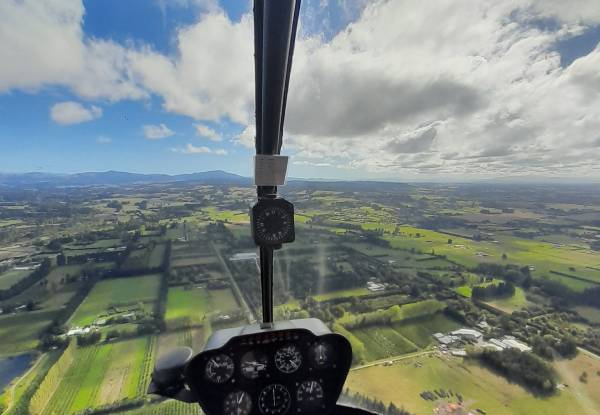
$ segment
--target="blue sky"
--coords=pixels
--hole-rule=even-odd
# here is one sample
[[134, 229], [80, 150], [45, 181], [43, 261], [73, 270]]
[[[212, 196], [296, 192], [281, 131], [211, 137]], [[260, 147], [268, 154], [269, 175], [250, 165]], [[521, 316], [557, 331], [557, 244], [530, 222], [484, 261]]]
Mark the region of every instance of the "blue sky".
[[[292, 156], [289, 175], [297, 177], [416, 179], [472, 178], [513, 175], [599, 177], [598, 160], [600, 145], [600, 48], [600, 8], [597, 1], [578, 0], [578, 7], [567, 7], [558, 2], [524, 0], [516, 7], [485, 1], [475, 15], [465, 3], [441, 2], [436, 8], [418, 1], [304, 0], [302, 8], [300, 35], [290, 90], [284, 152]], [[58, 0], [51, 3], [9, 0], [0, 5], [0, 25], [6, 26], [0, 41], [0, 107], [0, 172], [72, 172], [117, 170], [148, 173], [182, 173], [219, 169], [249, 176], [251, 169], [253, 126], [253, 84], [251, 2], [242, 0], [110, 0], [96, 1]]]

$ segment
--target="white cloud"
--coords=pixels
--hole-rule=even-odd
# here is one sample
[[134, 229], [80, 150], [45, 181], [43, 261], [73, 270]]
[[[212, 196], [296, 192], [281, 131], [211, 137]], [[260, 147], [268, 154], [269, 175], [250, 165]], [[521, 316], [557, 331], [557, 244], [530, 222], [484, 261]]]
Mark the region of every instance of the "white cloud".
[[108, 144], [112, 143], [112, 139], [111, 138], [107, 136], [102, 136], [102, 135], [97, 138], [97, 143], [102, 144]]
[[156, 140], [168, 137], [176, 134], [166, 126], [166, 125], [162, 123], [158, 125], [143, 125], [143, 131], [146, 138], [152, 140]]
[[148, 94], [134, 78], [127, 56], [128, 50], [122, 46], [110, 41], [84, 38], [82, 27], [84, 8], [81, 1], [61, 0], [43, 1], [31, 0], [13, 1], [0, 1], [0, 63], [0, 93], [16, 89], [34, 91], [48, 85], [57, 85], [67, 87], [80, 96], [89, 99], [107, 99], [111, 101], [146, 98]]
[[[368, 3], [352, 24], [330, 39], [318, 34], [298, 40], [291, 79], [284, 146], [304, 165], [329, 163], [345, 168], [390, 175], [403, 174], [536, 174], [541, 172], [583, 175], [599, 174], [600, 140], [600, 47], [563, 69], [555, 43], [600, 23], [600, 2], [596, 0], [501, 0], [444, 0], [436, 2], [375, 0]], [[34, 91], [49, 85], [65, 86], [82, 98], [104, 100], [145, 99], [153, 94], [161, 98], [164, 110], [202, 121], [232, 120], [247, 127], [233, 142], [249, 148], [254, 147], [253, 106], [254, 92], [252, 18], [248, 13], [234, 23], [209, 0], [202, 0], [204, 13], [195, 24], [180, 28], [174, 36], [175, 53], [165, 55], [143, 46], [121, 45], [111, 41], [85, 38], [82, 29], [84, 9], [79, 1], [54, 0], [50, 2], [26, 0], [0, 2], [0, 93], [15, 89]], [[555, 23], [541, 28], [540, 21]]]
[[197, 123], [199, 124], [195, 124], [196, 132], [199, 137], [206, 138], [212, 141], [213, 141], [217, 142], [222, 141], [222, 136], [217, 132], [213, 129], [203, 124]]
[[67, 101], [54, 104], [50, 110], [50, 117], [55, 122], [62, 125], [71, 125], [94, 120], [102, 116], [102, 109], [94, 105], [86, 107], [79, 103], [72, 101]]
[[147, 89], [163, 98], [163, 108], [168, 111], [190, 116], [198, 120], [209, 120], [216, 121], [226, 117], [236, 122], [245, 124], [250, 121], [253, 113], [254, 78], [253, 53], [253, 29], [251, 15], [246, 15], [237, 23], [231, 22], [223, 12], [214, 12], [202, 16], [198, 24], [180, 29], [177, 34], [178, 53], [174, 59], [147, 49], [131, 53], [130, 58], [132, 70]]
[[255, 125], [249, 125], [244, 128], [245, 129], [232, 140], [237, 145], [241, 145], [247, 148], [255, 148], [255, 133], [256, 129]]
[[184, 147], [182, 148], [180, 147], [172, 148], [171, 151], [176, 153], [187, 154], [201, 154], [212, 153], [211, 149], [205, 146], [194, 146], [193, 144], [189, 143]]
[[219, 155], [224, 156], [228, 154], [227, 150], [223, 149], [218, 149], [213, 152], [217, 155]]

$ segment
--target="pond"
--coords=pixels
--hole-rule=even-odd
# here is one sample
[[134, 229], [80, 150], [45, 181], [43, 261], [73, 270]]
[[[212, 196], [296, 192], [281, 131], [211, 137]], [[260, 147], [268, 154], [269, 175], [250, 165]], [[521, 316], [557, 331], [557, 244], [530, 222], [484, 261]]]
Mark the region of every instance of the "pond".
[[0, 358], [0, 394], [8, 384], [9, 385], [12, 380], [22, 375], [30, 366], [35, 356], [34, 354], [22, 354], [22, 355]]

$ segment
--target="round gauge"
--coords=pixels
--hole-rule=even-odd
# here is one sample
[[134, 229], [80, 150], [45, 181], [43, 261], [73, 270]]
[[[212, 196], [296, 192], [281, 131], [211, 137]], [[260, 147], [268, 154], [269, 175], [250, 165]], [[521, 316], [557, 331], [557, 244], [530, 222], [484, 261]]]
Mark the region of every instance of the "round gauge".
[[267, 358], [265, 354], [261, 352], [252, 350], [253, 351], [249, 351], [242, 356], [241, 363], [241, 371], [244, 376], [249, 379], [256, 379], [262, 375], [266, 373], [267, 365]]
[[330, 345], [327, 343], [316, 343], [310, 350], [310, 361], [317, 367], [324, 367], [330, 364], [333, 352]]
[[272, 206], [260, 211], [256, 219], [256, 234], [260, 239], [270, 243], [278, 243], [287, 239], [289, 234], [293, 231], [293, 220], [287, 210], [278, 206]]
[[323, 389], [319, 382], [313, 380], [309, 380], [301, 383], [297, 391], [297, 400], [299, 404], [304, 407], [315, 407], [321, 405], [324, 396]]
[[235, 391], [228, 394], [225, 399], [223, 406], [223, 411], [224, 415], [247, 415], [251, 413], [252, 407], [252, 401], [250, 396], [247, 392], [241, 391]]
[[216, 383], [221, 384], [228, 381], [232, 377], [234, 370], [234, 364], [231, 358], [224, 354], [211, 357], [208, 361], [205, 368], [205, 374], [206, 378], [212, 382]]
[[263, 415], [283, 415], [289, 410], [291, 402], [290, 394], [284, 385], [279, 384], [271, 384], [264, 388], [261, 392], [258, 399], [258, 403], [260, 411]]
[[289, 202], [280, 198], [262, 198], [252, 207], [251, 221], [252, 233], [256, 244], [262, 246], [277, 246], [287, 242], [291, 242], [295, 239], [294, 224], [294, 212], [293, 205]]
[[281, 372], [286, 373], [292, 373], [296, 371], [301, 366], [302, 360], [302, 356], [299, 350], [296, 346], [292, 345], [287, 345], [289, 346], [284, 346], [277, 350], [275, 357], [275, 362], [276, 366]]

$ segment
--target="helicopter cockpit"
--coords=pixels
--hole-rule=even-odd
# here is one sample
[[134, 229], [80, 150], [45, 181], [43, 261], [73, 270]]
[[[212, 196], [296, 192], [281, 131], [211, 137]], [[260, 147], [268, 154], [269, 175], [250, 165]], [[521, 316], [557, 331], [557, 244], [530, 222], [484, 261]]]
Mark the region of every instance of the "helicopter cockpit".
[[255, 184], [257, 188], [257, 202], [250, 211], [253, 238], [260, 251], [260, 265], [263, 323], [215, 331], [209, 339], [203, 351], [197, 354], [190, 348], [176, 348], [160, 358], [156, 364], [148, 392], [189, 403], [198, 403], [207, 415], [256, 415], [315, 414], [366, 414], [366, 411], [336, 404], [352, 362], [351, 344], [342, 335], [334, 333], [320, 320], [313, 318], [273, 322], [273, 253], [285, 243], [294, 242], [294, 209], [291, 203], [277, 196], [277, 187], [284, 184], [288, 158], [280, 154], [288, 88], [301, 0], [254, 0], [255, 53], [256, 129]]

